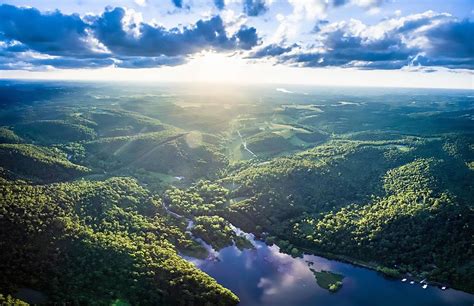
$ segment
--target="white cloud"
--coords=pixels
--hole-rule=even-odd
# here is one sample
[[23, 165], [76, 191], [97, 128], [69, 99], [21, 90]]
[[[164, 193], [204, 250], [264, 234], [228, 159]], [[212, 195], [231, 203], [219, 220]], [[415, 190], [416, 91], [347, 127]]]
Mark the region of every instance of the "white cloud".
[[294, 19], [299, 20], [305, 19], [314, 20], [317, 18], [324, 18], [326, 11], [328, 7], [328, 2], [324, 0], [287, 0], [293, 7], [293, 11], [292, 15]]
[[287, 40], [295, 40], [301, 33], [305, 23], [311, 23], [318, 19], [322, 19], [326, 17], [326, 12], [328, 4], [325, 0], [287, 0], [292, 6], [293, 10], [289, 15], [277, 14], [276, 18], [280, 23], [274, 34], [269, 41], [276, 43]]
[[378, 7], [374, 7], [370, 9], [367, 12], [367, 14], [372, 15], [376, 15], [380, 13], [381, 11], [382, 10]]
[[382, 0], [353, 0], [350, 2], [358, 6], [367, 8], [371, 8], [379, 6], [385, 1]]
[[[435, 67], [442, 67], [454, 69], [472, 69], [472, 52], [468, 45], [469, 35], [452, 35], [453, 31], [457, 33], [465, 33], [471, 30], [473, 26], [473, 22], [457, 19], [448, 13], [436, 13], [431, 10], [423, 13], [400, 17], [395, 17], [384, 20], [374, 25], [369, 25], [355, 19], [331, 23], [324, 22], [318, 25], [318, 29], [306, 43], [297, 43], [301, 47], [293, 48], [289, 51], [258, 55], [266, 60], [270, 57], [278, 63], [302, 67], [337, 67], [371, 69], [400, 69], [407, 66], [421, 66], [430, 67], [430, 71]], [[287, 40], [279, 44], [282, 51], [293, 42]], [[289, 30], [293, 30], [287, 16], [280, 24], [288, 26]]]
[[221, 11], [220, 15], [223, 21], [226, 28], [227, 35], [231, 35], [238, 31], [242, 26], [246, 24], [248, 19], [245, 14], [240, 13], [236, 13], [234, 10], [230, 9], [226, 9], [222, 11]]
[[145, 7], [147, 4], [147, 0], [134, 0], [135, 4], [137, 4], [139, 6]]
[[143, 17], [141, 13], [136, 11], [132, 9], [126, 9], [125, 11], [125, 15], [122, 20], [123, 28], [128, 34], [133, 36], [135, 37], [139, 37], [140, 35], [140, 29], [137, 25], [141, 24], [143, 21]]

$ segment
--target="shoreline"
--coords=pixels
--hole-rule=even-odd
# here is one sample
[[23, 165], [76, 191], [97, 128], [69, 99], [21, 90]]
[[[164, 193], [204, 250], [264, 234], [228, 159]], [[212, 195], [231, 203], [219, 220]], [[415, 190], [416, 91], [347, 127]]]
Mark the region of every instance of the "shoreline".
[[[308, 255], [319, 256], [331, 260], [335, 260], [341, 262], [350, 264], [354, 266], [363, 268], [371, 270], [381, 274], [383, 277], [394, 280], [398, 280], [400, 281], [405, 277], [409, 283], [409, 279], [418, 283], [422, 282], [430, 286], [435, 286], [442, 290], [452, 289], [460, 291], [469, 294], [474, 294], [474, 292], [471, 292], [460, 289], [459, 287], [437, 281], [432, 281], [421, 277], [416, 275], [412, 275], [404, 274], [400, 273], [400, 276], [396, 277], [387, 274], [380, 270], [380, 268], [387, 268], [387, 267], [374, 263], [367, 262], [357, 259], [352, 258], [344, 255], [340, 255], [314, 250], [304, 247], [300, 247], [295, 245], [300, 250], [304, 251], [304, 255]], [[446, 287], [445, 289], [441, 289], [440, 287]]]

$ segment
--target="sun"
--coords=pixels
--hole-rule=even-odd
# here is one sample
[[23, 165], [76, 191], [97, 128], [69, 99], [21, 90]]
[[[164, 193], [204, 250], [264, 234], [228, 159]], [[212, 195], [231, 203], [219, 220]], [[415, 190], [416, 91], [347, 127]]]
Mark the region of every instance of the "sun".
[[184, 67], [189, 73], [189, 81], [208, 82], [228, 82], [237, 83], [242, 81], [242, 76], [248, 74], [248, 70], [251, 69], [251, 65], [249, 65], [248, 61], [235, 54], [223, 53], [218, 53], [214, 51], [204, 51], [194, 56]]

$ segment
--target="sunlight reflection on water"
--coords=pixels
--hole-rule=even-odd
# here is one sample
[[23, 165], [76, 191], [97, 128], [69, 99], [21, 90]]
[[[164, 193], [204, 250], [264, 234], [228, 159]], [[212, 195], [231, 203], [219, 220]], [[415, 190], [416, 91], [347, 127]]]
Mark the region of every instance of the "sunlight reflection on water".
[[[202, 270], [212, 276], [220, 283], [238, 295], [243, 306], [311, 306], [346, 305], [350, 306], [391, 305], [425, 305], [434, 306], [448, 305], [471, 306], [474, 301], [474, 296], [455, 290], [449, 290], [443, 291], [435, 287], [429, 287], [425, 291], [419, 285], [411, 286], [398, 280], [389, 280], [384, 278], [376, 272], [344, 263], [312, 255], [305, 255], [301, 258], [293, 258], [286, 254], [280, 253], [277, 246], [267, 246], [262, 242], [254, 240], [255, 249], [241, 251], [234, 246], [224, 248], [218, 252], [218, 260], [214, 261], [192, 259], [193, 263]], [[318, 286], [310, 267], [316, 270], [328, 270], [344, 275], [343, 288], [336, 293], [332, 293]]]

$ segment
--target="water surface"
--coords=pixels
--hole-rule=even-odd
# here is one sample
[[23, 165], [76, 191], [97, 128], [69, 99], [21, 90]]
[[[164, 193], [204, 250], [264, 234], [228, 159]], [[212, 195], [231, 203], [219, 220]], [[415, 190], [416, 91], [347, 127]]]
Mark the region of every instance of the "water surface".
[[[218, 260], [200, 260], [188, 258], [201, 269], [213, 277], [220, 283], [231, 290], [240, 297], [242, 306], [344, 306], [401, 306], [419, 306], [423, 305], [432, 306], [444, 305], [469, 306], [474, 305], [474, 295], [451, 289], [444, 290], [431, 286], [424, 290], [419, 283], [413, 285], [396, 280], [386, 279], [377, 272], [349, 264], [323, 258], [318, 256], [306, 255], [302, 258], [295, 258], [279, 252], [279, 248], [275, 245], [270, 247], [259, 241], [252, 240], [256, 249], [240, 251], [233, 246], [222, 249], [218, 254]], [[312, 263], [311, 268], [318, 270], [328, 270], [345, 275], [343, 286], [338, 292], [332, 293], [318, 286], [308, 263]]]

